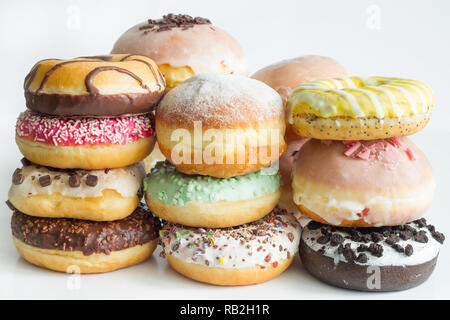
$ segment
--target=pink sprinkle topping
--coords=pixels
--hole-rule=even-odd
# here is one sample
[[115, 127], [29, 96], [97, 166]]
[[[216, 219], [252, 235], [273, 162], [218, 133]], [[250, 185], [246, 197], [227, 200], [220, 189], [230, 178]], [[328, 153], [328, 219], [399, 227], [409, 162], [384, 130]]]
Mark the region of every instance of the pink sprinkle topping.
[[361, 143], [358, 141], [354, 141], [350, 144], [346, 144], [346, 146], [349, 146], [344, 150], [344, 154], [349, 157], [361, 146]]
[[77, 145], [103, 145], [105, 144], [122, 145], [133, 142], [141, 138], [149, 137], [154, 135], [154, 119], [151, 114], [132, 116], [101, 118], [62, 118], [44, 115], [29, 111], [25, 111], [19, 115], [16, 125], [16, 134], [20, 137], [31, 137], [36, 142], [54, 145], [70, 146]]
[[394, 147], [399, 148], [403, 145], [402, 144], [399, 138], [397, 137], [391, 137], [393, 138], [388, 138], [387, 141], [394, 146]]
[[416, 158], [414, 152], [409, 148], [408, 147], [405, 151], [407, 154], [410, 160], [412, 161], [416, 160]]
[[356, 155], [357, 158], [367, 161], [368, 160], [371, 158], [371, 148], [364, 146], [366, 145], [361, 145], [361, 149]]
[[364, 208], [361, 213], [356, 214], [360, 217], [365, 218], [367, 217], [370, 210], [369, 208]]

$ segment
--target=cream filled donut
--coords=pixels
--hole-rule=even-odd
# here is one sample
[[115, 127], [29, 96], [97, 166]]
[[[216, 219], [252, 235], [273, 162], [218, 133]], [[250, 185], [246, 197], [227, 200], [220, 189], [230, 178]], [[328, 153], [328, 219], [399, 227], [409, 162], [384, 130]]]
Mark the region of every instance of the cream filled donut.
[[194, 75], [204, 73], [219, 73], [247, 75], [248, 71], [248, 65], [246, 57], [240, 44], [230, 35], [211, 23], [208, 19], [199, 17], [193, 18], [187, 15], [179, 15], [169, 14], [160, 19], [153, 19], [140, 23], [126, 31], [116, 42], [112, 50], [113, 53], [128, 53], [145, 55], [153, 59], [158, 65], [166, 80], [168, 91]]
[[314, 222], [310, 222], [303, 230], [300, 243], [299, 252], [304, 267], [315, 277], [331, 285], [348, 289], [364, 291], [390, 291], [405, 290], [419, 285], [428, 279], [435, 267], [441, 246], [446, 238], [423, 218], [403, 225], [387, 227], [371, 228], [349, 228], [335, 227]]
[[18, 210], [26, 214], [39, 217], [58, 218], [69, 218], [100, 221], [111, 221], [125, 218], [135, 210], [142, 196], [142, 180], [145, 175], [143, 163], [139, 163], [122, 168], [90, 171], [69, 169], [57, 169], [33, 164], [24, 159], [24, 166], [20, 169], [16, 169], [12, 178], [12, 184], [8, 194], [9, 202]]
[[16, 125], [16, 142], [23, 155], [32, 162], [41, 165], [59, 168], [80, 168], [90, 170], [123, 167], [143, 160], [151, 151], [155, 142], [154, 133], [154, 119], [152, 113], [132, 116], [94, 118], [90, 117], [56, 117], [30, 111], [25, 111], [19, 115]]
[[22, 257], [29, 262], [40, 267], [62, 272], [96, 273], [107, 272], [137, 264], [150, 257], [158, 243], [158, 233], [161, 226], [160, 220], [154, 217], [144, 206], [140, 205], [131, 215], [122, 220], [101, 222], [60, 218], [44, 218], [30, 216], [15, 210], [12, 217], [11, 225], [14, 244]]
[[[332, 58], [315, 55], [308, 55], [280, 61], [265, 67], [255, 72], [251, 77], [267, 84], [279, 93], [285, 105], [288, 97], [294, 88], [303, 83], [316, 80], [341, 77], [346, 77], [347, 73], [341, 64]], [[287, 123], [286, 134], [286, 141], [292, 141], [300, 138]]]
[[384, 77], [348, 77], [308, 82], [296, 87], [290, 95], [287, 102], [288, 121], [296, 133], [301, 136], [319, 139], [350, 140], [370, 140], [411, 135], [423, 129], [430, 119], [433, 103], [433, 94], [430, 88], [422, 82], [414, 80]]
[[298, 249], [300, 234], [300, 226], [293, 216], [276, 209], [274, 212], [261, 219], [254, 222], [233, 228], [215, 229], [192, 228], [164, 222], [160, 241], [169, 263], [176, 271], [191, 279], [216, 285], [230, 286], [255, 284], [270, 280], [281, 274], [291, 263]]
[[197, 174], [223, 178], [245, 174], [269, 166], [279, 158], [286, 148], [284, 139], [285, 125], [283, 104], [279, 95], [272, 89], [260, 81], [236, 75], [204, 74], [191, 77], [183, 83], [167, 93], [157, 108], [156, 115], [156, 130], [159, 148], [166, 158], [180, 171], [187, 174]]
[[228, 178], [215, 178], [207, 176], [193, 175], [187, 175], [178, 171], [168, 162], [157, 162], [156, 166], [147, 176], [144, 181], [145, 199], [151, 211], [160, 218], [171, 222], [194, 227], [219, 228], [235, 226], [257, 220], [270, 213], [277, 203], [280, 196], [280, 178], [279, 174], [264, 169], [244, 175]]
[[310, 139], [299, 152], [292, 184], [294, 201], [302, 213], [319, 222], [340, 226], [388, 226], [401, 225], [417, 219], [423, 215], [430, 205], [434, 195], [435, 183], [432, 167], [422, 151], [417, 148], [407, 137], [368, 141], [338, 141]]

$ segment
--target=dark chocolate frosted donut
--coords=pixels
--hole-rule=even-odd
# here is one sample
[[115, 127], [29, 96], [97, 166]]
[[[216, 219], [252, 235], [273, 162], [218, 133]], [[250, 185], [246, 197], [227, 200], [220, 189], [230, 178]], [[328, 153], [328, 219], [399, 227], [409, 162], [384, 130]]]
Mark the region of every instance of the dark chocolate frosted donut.
[[430, 275], [435, 267], [440, 247], [445, 239], [444, 235], [436, 230], [423, 218], [401, 226], [362, 228], [348, 228], [331, 226], [312, 221], [304, 228], [300, 242], [299, 253], [305, 268], [315, 277], [331, 285], [348, 289], [364, 291], [393, 291], [409, 289], [423, 283]]
[[97, 253], [102, 253], [108, 255], [112, 252], [122, 250], [147, 243], [159, 237], [158, 233], [161, 226], [160, 220], [154, 217], [146, 207], [140, 204], [136, 210], [129, 216], [121, 220], [104, 222], [100, 222], [74, 219], [58, 218], [46, 218], [34, 217], [27, 215], [15, 210], [12, 217], [11, 224], [13, 236], [17, 239], [28, 245], [44, 249], [49, 249], [67, 251], [81, 251], [83, 255], [87, 256]]

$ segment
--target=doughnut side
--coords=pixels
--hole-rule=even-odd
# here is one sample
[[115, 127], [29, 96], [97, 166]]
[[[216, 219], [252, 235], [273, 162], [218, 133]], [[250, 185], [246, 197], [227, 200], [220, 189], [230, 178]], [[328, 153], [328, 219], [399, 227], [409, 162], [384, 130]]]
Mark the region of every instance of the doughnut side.
[[231, 202], [227, 201], [222, 201], [207, 203], [196, 201], [192, 201], [181, 207], [163, 203], [152, 197], [147, 192], [145, 199], [151, 211], [157, 216], [165, 220], [184, 225], [193, 227], [216, 228], [222, 228], [240, 225], [260, 219], [269, 213], [276, 205], [280, 196], [280, 190], [271, 193], [255, 199]]
[[356, 119], [348, 117], [337, 117], [323, 118], [310, 114], [301, 114], [293, 116], [292, 130], [299, 136], [308, 137], [322, 140], [326, 139], [339, 140], [364, 140], [383, 139], [393, 137], [409, 136], [423, 129], [427, 124], [431, 116], [431, 112], [412, 116], [405, 118], [386, 118], [382, 119], [372, 118], [366, 118]]
[[137, 245], [133, 247], [117, 251], [112, 252], [108, 255], [101, 253], [86, 256], [80, 251], [69, 251], [46, 249], [35, 247], [27, 244], [13, 236], [13, 241], [20, 255], [27, 261], [36, 266], [60, 272], [65, 272], [69, 273], [78, 272], [84, 274], [110, 272], [117, 269], [124, 268], [134, 265], [144, 261], [150, 257], [157, 246], [158, 240], [152, 240], [142, 245]]
[[349, 263], [340, 261], [336, 265], [332, 258], [324, 256], [308, 247], [303, 241], [301, 241], [299, 251], [301, 261], [308, 272], [318, 279], [331, 285], [347, 289], [362, 291], [397, 291], [409, 289], [417, 286], [426, 281], [434, 270], [438, 258], [436, 257], [429, 261], [418, 265], [406, 266], [383, 266], [379, 267], [379, 285], [373, 280], [375, 271], [368, 266], [364, 266], [353, 263]]
[[69, 146], [56, 146], [37, 142], [16, 136], [16, 142], [22, 154], [28, 159], [34, 163], [57, 168], [82, 168], [88, 170], [93, 170], [109, 168], [120, 168], [140, 161], [150, 154], [156, 140], [154, 136], [139, 139], [127, 144], [121, 145], [91, 145]]
[[59, 193], [45, 194], [39, 194], [28, 196], [18, 196], [10, 195], [9, 200], [18, 210], [26, 214], [38, 217], [57, 218], [68, 218], [97, 221], [110, 221], [122, 219], [130, 215], [136, 208], [140, 200], [139, 196], [127, 197], [122, 197], [116, 190], [103, 190], [101, 197], [89, 197], [85, 198], [65, 196]]
[[201, 282], [223, 286], [236, 286], [258, 284], [272, 279], [278, 276], [282, 273], [289, 267], [293, 260], [293, 257], [278, 262], [277, 267], [269, 266], [265, 268], [253, 267], [230, 269], [226, 269], [214, 267], [209, 267], [202, 265], [186, 262], [167, 254], [167, 260], [171, 267], [181, 274], [191, 279]]
[[311, 139], [303, 146], [298, 155], [292, 183], [294, 201], [301, 211], [315, 220], [329, 224], [345, 226], [375, 226], [400, 225], [417, 219], [424, 214], [429, 207], [434, 196], [435, 186], [435, 181], [431, 165], [422, 151], [406, 137], [392, 139], [369, 141], [322, 141]]
[[194, 129], [181, 128], [173, 124], [166, 123], [157, 118], [156, 131], [159, 147], [164, 156], [182, 172], [189, 174], [199, 174], [222, 178], [245, 174], [268, 166], [277, 161], [287, 148], [284, 138], [285, 126], [284, 120], [278, 119], [259, 124], [254, 127], [248, 126], [244, 128], [222, 129], [215, 129], [210, 133], [208, 129], [198, 132]]

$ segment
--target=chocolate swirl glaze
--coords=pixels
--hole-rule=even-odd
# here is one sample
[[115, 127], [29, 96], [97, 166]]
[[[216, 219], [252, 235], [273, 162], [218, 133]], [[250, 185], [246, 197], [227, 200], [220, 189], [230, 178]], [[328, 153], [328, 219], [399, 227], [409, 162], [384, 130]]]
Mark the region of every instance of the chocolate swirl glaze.
[[[154, 108], [162, 97], [165, 87], [165, 81], [163, 76], [159, 69], [147, 61], [145, 61], [146, 57], [134, 55], [100, 55], [98, 56], [81, 57], [74, 60], [62, 60], [56, 64], [46, 72], [40, 83], [37, 91], [31, 91], [30, 87], [34, 80], [42, 62], [50, 60], [59, 60], [57, 59], [46, 59], [41, 61], [36, 64], [25, 78], [24, 84], [26, 105], [29, 109], [46, 114], [58, 116], [89, 116], [94, 117], [99, 116], [104, 117], [148, 113]], [[139, 76], [129, 70], [115, 66], [101, 66], [94, 68], [85, 76], [84, 83], [88, 94], [51, 94], [43, 93], [42, 91], [48, 81], [56, 70], [68, 64], [76, 64], [90, 62], [123, 62], [126, 61], [136, 61], [144, 64], [148, 67], [154, 78], [159, 89], [153, 92], [143, 81]], [[94, 86], [93, 81], [96, 75], [101, 72], [111, 70], [125, 74], [136, 80], [140, 87], [148, 91], [145, 93], [124, 93], [105, 95], [100, 94], [98, 89]]]
[[106, 222], [102, 222], [61, 218], [40, 218], [27, 215], [15, 209], [12, 218], [11, 223], [12, 233], [14, 237], [27, 244], [38, 248], [68, 251], [80, 251], [86, 256], [96, 253], [101, 253], [109, 255], [111, 252], [125, 249], [144, 244], [159, 237], [159, 231], [161, 227], [161, 223], [159, 219], [153, 216], [150, 212], [144, 205], [140, 204], [134, 212], [129, 216], [121, 220]]

